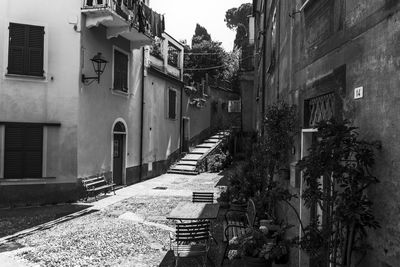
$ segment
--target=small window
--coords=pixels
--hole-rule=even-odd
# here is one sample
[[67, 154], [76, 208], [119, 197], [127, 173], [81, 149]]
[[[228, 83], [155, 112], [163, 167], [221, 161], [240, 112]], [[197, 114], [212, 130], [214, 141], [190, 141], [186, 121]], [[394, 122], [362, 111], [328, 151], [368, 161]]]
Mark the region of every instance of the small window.
[[172, 89], [168, 89], [168, 118], [171, 119], [176, 119], [176, 91]]
[[44, 45], [44, 27], [40, 26], [26, 25], [27, 24], [9, 23], [9, 39], [8, 62], [7, 74], [12, 74], [43, 77], [44, 73], [43, 67]]
[[113, 88], [114, 90], [118, 90], [124, 92], [128, 92], [128, 66], [129, 58], [126, 54], [119, 51], [115, 49], [114, 52], [114, 77]]
[[170, 43], [168, 43], [168, 64], [175, 67], [180, 67], [178, 66], [179, 62], [179, 49], [177, 47]]
[[241, 112], [241, 101], [239, 100], [229, 100], [228, 105], [228, 112], [231, 113]]
[[6, 125], [5, 130], [5, 140], [4, 163], [4, 178], [15, 178], [19, 179], [24, 178], [42, 178], [42, 166], [43, 144], [43, 126], [31, 124], [16, 123], [12, 124]]

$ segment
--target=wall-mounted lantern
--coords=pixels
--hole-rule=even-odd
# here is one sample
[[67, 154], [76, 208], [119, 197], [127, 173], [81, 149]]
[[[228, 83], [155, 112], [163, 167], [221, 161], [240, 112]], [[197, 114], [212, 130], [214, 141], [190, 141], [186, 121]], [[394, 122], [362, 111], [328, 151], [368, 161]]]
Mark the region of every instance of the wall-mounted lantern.
[[[86, 84], [90, 84], [94, 81], [100, 82], [100, 77], [102, 73], [103, 73], [108, 62], [108, 61], [104, 59], [104, 58], [100, 52], [99, 52], [91, 59], [90, 59], [92, 62], [94, 70], [97, 75], [98, 76], [92, 77], [85, 77], [84, 73], [83, 75], [82, 73], [82, 82]], [[90, 81], [89, 83], [85, 83], [88, 81]]]

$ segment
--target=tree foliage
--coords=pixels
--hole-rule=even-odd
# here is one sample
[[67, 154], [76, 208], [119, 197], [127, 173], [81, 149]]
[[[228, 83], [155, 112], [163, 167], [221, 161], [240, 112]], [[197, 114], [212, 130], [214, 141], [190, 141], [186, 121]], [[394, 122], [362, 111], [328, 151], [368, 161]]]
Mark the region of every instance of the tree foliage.
[[234, 42], [235, 47], [241, 48], [244, 47], [248, 44], [248, 26], [249, 28], [248, 20], [248, 16], [252, 14], [252, 3], [246, 3], [236, 8], [232, 8], [226, 11], [225, 17], [225, 21], [228, 28], [236, 31], [236, 36]]
[[211, 79], [231, 80], [234, 74], [239, 67], [239, 54], [237, 50], [229, 53], [224, 50], [221, 42], [215, 41], [212, 40], [210, 35], [205, 28], [198, 24], [197, 25], [192, 40], [192, 46], [185, 44], [185, 55], [184, 64], [185, 74], [188, 79], [195, 82], [199, 82], [206, 77], [207, 73]]
[[245, 3], [243, 4], [237, 8], [232, 8], [226, 11], [225, 17], [225, 21], [228, 28], [231, 29], [236, 29], [240, 23], [241, 24], [248, 28], [248, 16], [252, 14], [252, 4], [250, 3]]
[[194, 44], [199, 44], [204, 41], [212, 41], [211, 36], [208, 32], [206, 28], [198, 24], [196, 24], [195, 32], [192, 38], [192, 46], [196, 45]]

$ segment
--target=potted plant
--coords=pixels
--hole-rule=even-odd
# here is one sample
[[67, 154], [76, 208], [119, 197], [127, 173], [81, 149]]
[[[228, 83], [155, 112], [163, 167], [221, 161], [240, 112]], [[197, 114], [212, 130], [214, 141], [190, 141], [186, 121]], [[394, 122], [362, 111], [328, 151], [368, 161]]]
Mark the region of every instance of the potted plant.
[[217, 199], [218, 203], [219, 203], [221, 208], [228, 208], [229, 206], [229, 197], [230, 191], [229, 193], [229, 188], [225, 191], [221, 191], [220, 195]]
[[288, 258], [288, 241], [280, 238], [280, 235], [283, 230], [288, 228], [281, 228], [282, 231], [270, 231], [267, 226], [262, 226], [258, 229], [252, 228], [247, 228], [244, 235], [229, 241], [230, 245], [232, 246], [236, 245], [236, 248], [229, 251], [227, 256], [231, 260], [237, 258], [242, 258], [243, 264], [245, 267], [271, 266], [273, 261], [281, 260], [285, 257]]

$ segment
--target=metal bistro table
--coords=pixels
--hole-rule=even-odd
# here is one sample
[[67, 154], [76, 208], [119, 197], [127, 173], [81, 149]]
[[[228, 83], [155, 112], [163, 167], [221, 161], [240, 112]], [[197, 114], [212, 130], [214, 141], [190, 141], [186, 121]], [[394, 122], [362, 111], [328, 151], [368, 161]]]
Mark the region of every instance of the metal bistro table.
[[167, 219], [176, 220], [213, 220], [217, 219], [218, 214], [220, 205], [216, 203], [215, 204], [205, 203], [181, 202], [171, 211], [171, 212], [167, 217]]
[[[172, 210], [170, 214], [166, 217], [167, 219], [183, 221], [184, 220], [217, 220], [220, 204], [214, 203], [213, 204], [209, 203], [203, 203], [183, 202], [179, 202], [177, 206]], [[217, 245], [218, 243], [214, 236], [211, 233], [211, 237]]]

